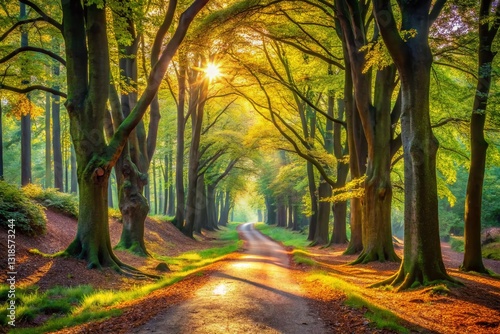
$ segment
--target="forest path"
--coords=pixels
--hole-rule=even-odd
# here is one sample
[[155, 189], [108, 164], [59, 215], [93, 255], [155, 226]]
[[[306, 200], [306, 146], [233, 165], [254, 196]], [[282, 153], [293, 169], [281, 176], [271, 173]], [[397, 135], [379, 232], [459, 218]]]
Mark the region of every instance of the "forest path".
[[227, 263], [211, 276], [207, 284], [198, 290], [193, 297], [157, 315], [141, 327], [133, 329], [131, 333], [225, 333], [324, 333], [326, 330], [323, 323], [317, 314], [311, 310], [297, 283], [293, 281], [290, 273], [288, 256], [283, 248], [254, 229], [252, 224], [248, 223], [241, 226], [240, 231], [246, 241], [244, 253], [237, 260]]

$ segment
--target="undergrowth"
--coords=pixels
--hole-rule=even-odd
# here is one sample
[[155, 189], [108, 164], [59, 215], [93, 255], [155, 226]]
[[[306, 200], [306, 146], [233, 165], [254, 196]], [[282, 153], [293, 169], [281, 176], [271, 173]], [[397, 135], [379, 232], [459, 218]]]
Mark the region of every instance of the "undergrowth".
[[78, 200], [76, 196], [71, 194], [65, 193], [59, 191], [55, 188], [50, 188], [44, 189], [38, 185], [32, 184], [28, 184], [22, 188], [24, 193], [30, 198], [38, 202], [46, 208], [50, 208], [54, 210], [75, 218], [78, 217]]
[[46, 226], [46, 218], [42, 206], [31, 201], [27, 195], [17, 187], [6, 182], [0, 180], [0, 225], [1, 225], [7, 228], [9, 224], [9, 220], [14, 224], [15, 231], [29, 235], [38, 235], [44, 233]]

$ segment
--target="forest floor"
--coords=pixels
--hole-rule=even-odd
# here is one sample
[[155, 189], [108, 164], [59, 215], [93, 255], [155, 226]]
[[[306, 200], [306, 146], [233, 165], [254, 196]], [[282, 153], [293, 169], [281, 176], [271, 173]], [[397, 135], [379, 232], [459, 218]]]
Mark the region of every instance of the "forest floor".
[[[457, 269], [462, 260], [462, 254], [452, 251], [447, 243], [442, 243], [443, 258], [449, 274], [465, 285], [453, 287], [446, 291], [424, 288], [398, 293], [388, 290], [367, 288], [372, 284], [388, 277], [398, 270], [399, 263], [374, 263], [353, 266], [347, 265], [357, 257], [342, 255], [345, 246], [341, 245], [329, 248], [312, 247], [307, 249], [307, 256], [314, 260], [314, 266], [291, 264], [290, 271], [293, 279], [298, 282], [308, 297], [311, 307], [315, 309], [332, 332], [347, 333], [394, 333], [389, 330], [375, 329], [364, 316], [366, 309], [344, 306], [345, 294], [311, 278], [312, 273], [321, 272], [341, 279], [355, 286], [358, 295], [381, 308], [392, 311], [411, 332], [432, 333], [500, 333], [500, 280], [471, 273], [462, 273]], [[76, 233], [76, 221], [58, 213], [47, 211], [48, 226], [46, 235], [35, 238], [16, 235], [18, 282], [19, 286], [37, 285], [42, 290], [58, 285], [69, 286], [88, 284], [101, 289], [130, 289], [144, 282], [119, 275], [111, 270], [87, 270], [84, 261], [64, 258], [49, 258], [30, 253], [28, 249], [35, 248], [45, 253], [53, 253], [64, 249], [73, 239]], [[144, 324], [160, 312], [193, 296], [197, 290], [205, 285], [213, 274], [227, 262], [237, 260], [243, 254], [236, 252], [175, 284], [153, 292], [142, 298], [124, 303], [118, 306], [123, 312], [120, 316], [98, 322], [81, 325], [63, 330], [58, 333], [126, 333], [131, 329]], [[189, 251], [211, 248], [224, 243], [217, 238], [217, 232], [205, 232], [194, 240], [184, 236], [171, 224], [163, 224], [149, 218], [146, 222], [146, 239], [149, 250], [159, 255], [173, 256]], [[124, 251], [115, 251], [121, 260], [152, 273], [159, 261], [134, 256]], [[121, 223], [110, 220], [110, 229], [112, 244], [117, 244], [121, 231]], [[485, 260], [485, 266], [500, 275], [500, 261]], [[5, 282], [5, 263], [0, 263], [0, 281]], [[0, 240], [7, 240], [6, 231], [0, 228]], [[7, 250], [5, 244], [0, 242], [0, 254], [6, 254]], [[41, 318], [28, 325], [35, 326], [46, 319]], [[293, 250], [287, 247], [290, 257]]]

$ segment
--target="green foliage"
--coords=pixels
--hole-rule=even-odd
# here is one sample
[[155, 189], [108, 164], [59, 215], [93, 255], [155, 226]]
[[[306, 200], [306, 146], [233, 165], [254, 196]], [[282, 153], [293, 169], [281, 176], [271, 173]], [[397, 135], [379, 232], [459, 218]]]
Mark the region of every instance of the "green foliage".
[[500, 260], [500, 240], [497, 240], [497, 242], [491, 243], [483, 246], [482, 251], [482, 256], [485, 258], [496, 260]]
[[0, 180], [0, 225], [6, 227], [9, 223], [9, 219], [13, 219], [15, 222], [15, 230], [28, 235], [35, 235], [42, 234], [45, 230], [46, 222], [46, 218], [42, 207], [29, 199], [24, 192], [20, 190], [15, 186]]
[[464, 238], [462, 237], [451, 237], [450, 240], [450, 246], [452, 250], [463, 253], [464, 251]]
[[38, 185], [30, 184], [22, 188], [24, 193], [30, 198], [37, 201], [45, 207], [50, 208], [72, 217], [78, 217], [78, 200], [74, 195], [60, 192], [57, 189], [53, 188], [44, 189]]

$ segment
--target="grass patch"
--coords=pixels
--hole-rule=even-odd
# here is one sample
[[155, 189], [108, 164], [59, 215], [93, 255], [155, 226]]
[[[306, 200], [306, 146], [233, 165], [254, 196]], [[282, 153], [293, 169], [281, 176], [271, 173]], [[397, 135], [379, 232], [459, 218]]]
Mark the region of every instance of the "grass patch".
[[381, 329], [387, 329], [396, 331], [400, 333], [409, 333], [408, 329], [401, 325], [401, 319], [389, 310], [374, 304], [362, 296], [361, 289], [357, 286], [338, 278], [332, 276], [325, 272], [316, 272], [309, 275], [308, 280], [311, 281], [318, 282], [328, 287], [342, 291], [347, 297], [345, 304], [354, 308], [366, 309], [364, 316], [378, 328]]
[[302, 250], [298, 249], [294, 249], [292, 252], [293, 260], [295, 263], [300, 264], [311, 266], [316, 266], [317, 262], [311, 258], [311, 256], [306, 252]]
[[[48, 315], [49, 319], [40, 327], [12, 329], [12, 333], [42, 333], [54, 331], [88, 322], [107, 318], [119, 315], [123, 311], [113, 308], [121, 303], [143, 297], [156, 290], [174, 284], [189, 275], [199, 273], [197, 269], [220, 260], [223, 256], [235, 251], [243, 244], [238, 239], [238, 234], [236, 230], [236, 224], [231, 224], [219, 234], [221, 239], [228, 241], [224, 246], [202, 250], [197, 252], [188, 252], [172, 258], [162, 257], [156, 257], [166, 262], [174, 263], [178, 266], [178, 270], [153, 283], [137, 286], [129, 290], [96, 290], [92, 287], [87, 285], [69, 288], [65, 287], [56, 287], [41, 293], [36, 286], [16, 289], [16, 324], [18, 328], [23, 322], [28, 323], [41, 315]], [[0, 325], [5, 326], [9, 320], [6, 316], [9, 288], [7, 284], [0, 284]]]
[[291, 246], [300, 249], [304, 249], [309, 246], [310, 242], [305, 234], [297, 231], [293, 231], [279, 227], [268, 225], [261, 223], [259, 223], [254, 225], [259, 231], [268, 236], [274, 240], [281, 242], [284, 246]]

